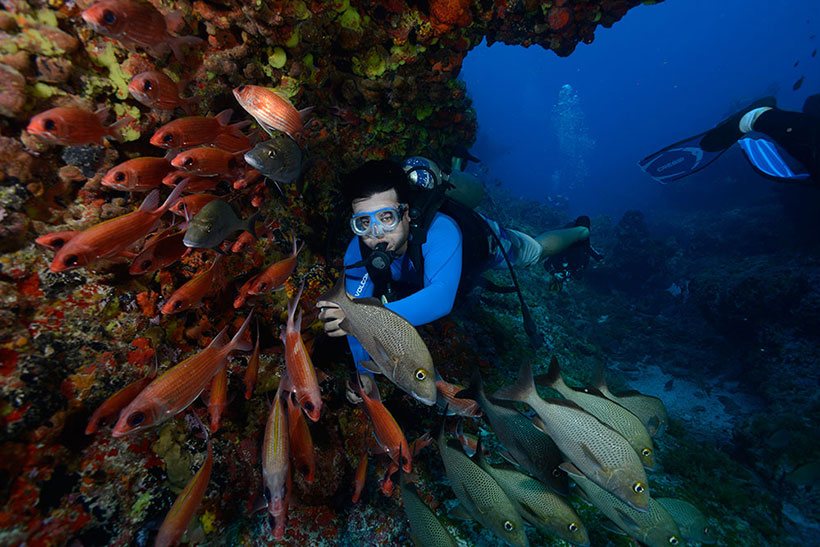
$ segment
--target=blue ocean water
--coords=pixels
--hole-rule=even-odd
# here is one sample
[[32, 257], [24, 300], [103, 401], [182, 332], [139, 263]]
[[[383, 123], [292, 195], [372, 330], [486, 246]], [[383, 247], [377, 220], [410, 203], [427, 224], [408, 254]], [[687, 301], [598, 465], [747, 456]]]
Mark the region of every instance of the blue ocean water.
[[[771, 184], [755, 175], [734, 149], [705, 175], [688, 179], [689, 196], [668, 192], [642, 173], [635, 162], [668, 144], [710, 128], [739, 107], [765, 95], [775, 94], [780, 107], [799, 110], [806, 97], [820, 89], [820, 58], [810, 56], [820, 43], [820, 4], [815, 0], [798, 0], [774, 3], [761, 0], [673, 1], [636, 7], [610, 29], [598, 28], [592, 45], [579, 44], [574, 54], [564, 59], [539, 47], [526, 48], [501, 44], [478, 46], [467, 55], [462, 73], [478, 116], [479, 132], [472, 152], [483, 160], [491, 179], [498, 179], [515, 194], [540, 200], [552, 192], [569, 197], [572, 213], [620, 213], [627, 209], [678, 207], [680, 199], [709, 204], [722, 197], [712, 180], [730, 176], [747, 180], [748, 192], [743, 199], [767, 195]], [[562, 152], [561, 138], [578, 139], [575, 125], [562, 124], [555, 107], [565, 83], [575, 90], [586, 136], [595, 143], [577, 155]], [[587, 166], [585, 175], [575, 176], [579, 156]], [[700, 195], [698, 185], [710, 184], [708, 193]], [[791, 89], [800, 77], [806, 77], [798, 91]], [[582, 178], [582, 184], [573, 184], [573, 178]]]

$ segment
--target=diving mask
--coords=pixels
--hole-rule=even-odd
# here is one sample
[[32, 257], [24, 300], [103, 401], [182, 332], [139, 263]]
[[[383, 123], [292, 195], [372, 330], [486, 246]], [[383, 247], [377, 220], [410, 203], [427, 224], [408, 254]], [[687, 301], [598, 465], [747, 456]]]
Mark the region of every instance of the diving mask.
[[363, 237], [368, 236], [376, 238], [383, 236], [386, 233], [394, 231], [398, 226], [403, 216], [407, 209], [407, 205], [399, 205], [396, 207], [385, 207], [374, 211], [357, 213], [351, 217], [350, 224], [353, 231], [357, 236]]

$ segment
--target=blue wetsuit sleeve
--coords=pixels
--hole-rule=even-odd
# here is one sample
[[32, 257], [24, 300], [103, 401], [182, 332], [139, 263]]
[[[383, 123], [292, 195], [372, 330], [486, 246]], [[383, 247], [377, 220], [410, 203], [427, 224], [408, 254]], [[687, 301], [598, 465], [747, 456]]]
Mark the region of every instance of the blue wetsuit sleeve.
[[[362, 267], [345, 270], [345, 287], [348, 294], [364, 297], [372, 296], [374, 288], [372, 283], [366, 277], [366, 269]], [[372, 374], [360, 365], [360, 362], [370, 360], [369, 355], [355, 337], [348, 335], [346, 338], [352, 354], [353, 360], [359, 372]], [[359, 245], [358, 238], [354, 237], [347, 248], [344, 259], [344, 266], [356, 263], [362, 259]]]
[[459, 226], [451, 219], [443, 215], [437, 215], [428, 233], [428, 239], [422, 249], [424, 260], [424, 288], [405, 298], [388, 303], [386, 307], [401, 316], [413, 325], [418, 326], [431, 322], [448, 314], [452, 309], [460, 281], [462, 262], [462, 236]]

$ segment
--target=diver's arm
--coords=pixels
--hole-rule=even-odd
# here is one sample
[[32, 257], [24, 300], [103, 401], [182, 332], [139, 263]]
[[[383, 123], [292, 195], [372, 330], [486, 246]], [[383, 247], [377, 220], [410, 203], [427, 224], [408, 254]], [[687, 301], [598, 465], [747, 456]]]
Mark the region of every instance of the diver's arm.
[[425, 287], [405, 298], [386, 304], [387, 308], [393, 311], [415, 326], [426, 324], [447, 315], [452, 309], [460, 281], [462, 262], [462, 236], [459, 228], [453, 220], [442, 215], [437, 218], [428, 235], [428, 240], [423, 247], [425, 278]]

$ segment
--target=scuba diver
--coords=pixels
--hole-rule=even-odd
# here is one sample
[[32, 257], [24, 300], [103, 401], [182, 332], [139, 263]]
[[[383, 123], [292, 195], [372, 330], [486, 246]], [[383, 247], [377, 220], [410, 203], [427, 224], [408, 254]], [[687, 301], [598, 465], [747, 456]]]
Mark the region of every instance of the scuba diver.
[[[530, 266], [548, 256], [562, 252], [578, 241], [589, 238], [589, 230], [585, 227], [547, 232], [535, 238], [516, 230], [504, 228], [450, 196], [466, 189], [462, 174], [444, 174], [433, 161], [421, 157], [410, 157], [402, 165], [390, 160], [369, 160], [342, 179], [343, 196], [352, 208], [350, 226], [354, 235], [345, 253], [346, 291], [355, 298], [376, 296], [389, 308], [415, 326], [429, 323], [450, 313], [459, 294], [465, 294], [477, 285], [501, 292], [517, 292], [521, 304], [525, 329], [535, 347], [543, 342], [518, 287], [514, 267]], [[332, 337], [348, 335], [340, 326], [345, 313], [332, 302], [319, 301], [316, 305], [326, 333]], [[497, 286], [480, 277], [487, 269], [508, 267], [514, 284], [513, 288]], [[359, 364], [369, 358], [355, 338], [347, 337], [357, 367], [361, 372], [371, 374]]]
[[[549, 256], [544, 263], [544, 268], [551, 277], [549, 285], [549, 289], [557, 291], [561, 290], [565, 281], [582, 279], [591, 257], [598, 263], [603, 259], [603, 255], [592, 247], [589, 236], [575, 242], [561, 252]], [[589, 216], [584, 215], [578, 217], [575, 221], [568, 224], [563, 228], [567, 229], [582, 228], [590, 229], [591, 223]]]
[[820, 184], [820, 94], [815, 94], [806, 99], [801, 112], [788, 111], [777, 108], [774, 97], [768, 97], [758, 100], [729, 117], [712, 129], [669, 146], [643, 159], [639, 163], [642, 169], [659, 182], [666, 183], [681, 179], [706, 167], [737, 142], [754, 169], [763, 176], [777, 182], [796, 182], [815, 186]]

